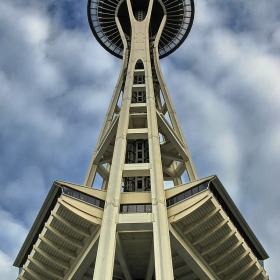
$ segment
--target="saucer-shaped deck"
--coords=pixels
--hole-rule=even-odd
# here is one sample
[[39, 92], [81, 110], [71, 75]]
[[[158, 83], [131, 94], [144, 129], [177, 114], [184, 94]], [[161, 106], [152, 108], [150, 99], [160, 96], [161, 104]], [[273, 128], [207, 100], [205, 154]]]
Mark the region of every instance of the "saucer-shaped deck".
[[[150, 38], [156, 35], [164, 14], [168, 15], [158, 46], [160, 58], [167, 56], [177, 49], [181, 45], [188, 35], [193, 23], [194, 15], [194, 4], [193, 0], [164, 0], [162, 1], [154, 0], [150, 23]], [[123, 30], [128, 39], [130, 38], [131, 30], [128, 12], [127, 5], [125, 0], [88, 0], [88, 18], [91, 29], [98, 42], [109, 52], [119, 58], [122, 58], [123, 54], [123, 45], [115, 20], [115, 16], [117, 16], [121, 24]], [[144, 19], [148, 7], [149, 1], [145, 0], [131, 0], [131, 2], [134, 14], [141, 14]]]

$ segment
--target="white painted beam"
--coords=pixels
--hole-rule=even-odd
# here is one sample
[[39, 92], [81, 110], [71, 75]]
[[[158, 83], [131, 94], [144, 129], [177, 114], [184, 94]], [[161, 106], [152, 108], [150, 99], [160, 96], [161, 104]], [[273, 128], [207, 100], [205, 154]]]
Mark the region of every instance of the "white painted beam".
[[157, 113], [157, 117], [159, 126], [163, 133], [167, 138], [173, 145], [177, 151], [181, 156], [184, 160], [184, 161], [188, 161], [189, 159], [188, 154], [187, 154], [183, 144], [179, 139], [168, 123], [165, 119], [163, 115], [159, 113]]
[[125, 253], [118, 233], [116, 235], [116, 255], [120, 264], [122, 270], [126, 280], [133, 280], [134, 278], [132, 273]]
[[228, 223], [229, 219], [227, 218], [225, 219], [218, 224], [214, 226], [208, 230], [197, 236], [193, 237], [192, 242], [193, 245], [195, 245], [199, 243], [205, 239], [206, 238], [213, 234], [217, 231], [223, 226]]
[[250, 253], [250, 250], [247, 250], [245, 251], [240, 255], [233, 259], [229, 262], [223, 265], [217, 267], [216, 269], [216, 273], [219, 274], [220, 274], [228, 270], [239, 262], [244, 258]]
[[253, 280], [263, 272], [264, 272], [264, 271], [263, 267], [259, 267], [255, 272], [245, 279], [248, 280]]
[[169, 227], [170, 231], [171, 246], [185, 262], [195, 274], [199, 279], [208, 280], [221, 280], [221, 279], [206, 262], [199, 254], [195, 249], [188, 241], [188, 240], [182, 238], [183, 234], [179, 228], [175, 225], [174, 227], [170, 225]]
[[40, 262], [33, 257], [29, 255], [28, 258], [30, 261], [31, 262], [38, 267], [44, 271], [45, 271], [55, 277], [60, 278], [58, 279], [62, 279], [64, 278], [64, 274], [62, 272], [52, 268]]
[[76, 259], [77, 257], [76, 253], [55, 243], [49, 240], [41, 234], [40, 233], [39, 237], [42, 241], [54, 250], [58, 252], [71, 259]]
[[45, 280], [50, 280], [50, 278], [44, 277], [45, 276], [39, 274], [32, 270], [26, 265], [23, 265], [23, 269], [32, 276], [36, 279]]
[[222, 279], [225, 280], [233, 280], [237, 278], [246, 271], [250, 268], [255, 264], [257, 260], [255, 259], [254, 259], [246, 265], [234, 272], [228, 275], [227, 275]]
[[194, 230], [200, 226], [213, 216], [218, 212], [221, 210], [221, 206], [219, 206], [201, 218], [188, 225], [184, 227], [183, 232], [185, 234], [186, 234]]
[[34, 244], [33, 249], [36, 251], [45, 258], [49, 260], [51, 262], [59, 266], [64, 269], [69, 269], [70, 267], [69, 263], [52, 255], [51, 255], [48, 253], [39, 248], [36, 244], [35, 246]]
[[70, 221], [59, 215], [53, 211], [51, 213], [52, 216], [65, 225], [78, 233], [84, 236], [88, 237], [90, 236], [90, 232], [89, 229], [85, 228]]
[[130, 177], [145, 176], [149, 176], [150, 174], [150, 164], [148, 163], [132, 163], [130, 164], [123, 164], [123, 177]]
[[65, 276], [65, 279], [70, 280], [80, 280], [82, 277], [92, 264], [95, 257], [97, 253], [97, 247], [98, 241], [97, 243], [100, 233], [100, 227], [99, 227], [92, 233], [92, 237], [88, 238], [83, 249], [80, 251], [79, 256], [75, 261], [71, 263], [71, 266], [69, 270]]
[[212, 251], [217, 248], [217, 247], [221, 245], [229, 239], [232, 235], [236, 234], [236, 229], [231, 231], [230, 232], [218, 240], [204, 247], [200, 250], [201, 255], [204, 255]]
[[149, 261], [148, 264], [146, 273], [145, 280], [152, 280], [152, 279], [154, 272], [155, 267], [154, 254], [154, 249], [152, 244], [150, 251]]
[[236, 243], [228, 248], [224, 250], [220, 253], [217, 255], [215, 255], [208, 260], [209, 265], [213, 265], [214, 264], [222, 259], [223, 259], [230, 253], [237, 248], [242, 244], [243, 244], [244, 240], [242, 240], [244, 239], [240, 240]]
[[45, 227], [50, 231], [56, 235], [60, 238], [64, 240], [70, 244], [74, 246], [79, 248], [83, 248], [83, 242], [72, 237], [68, 235], [61, 232], [54, 228], [50, 225], [46, 223], [45, 222]]
[[127, 139], [148, 139], [148, 128], [139, 128], [135, 129], [128, 129], [127, 135]]
[[97, 170], [98, 173], [104, 180], [108, 179], [110, 173], [109, 173], [103, 165], [98, 165]]
[[161, 156], [162, 158], [181, 162], [184, 160], [176, 153], [162, 151], [161, 154]]

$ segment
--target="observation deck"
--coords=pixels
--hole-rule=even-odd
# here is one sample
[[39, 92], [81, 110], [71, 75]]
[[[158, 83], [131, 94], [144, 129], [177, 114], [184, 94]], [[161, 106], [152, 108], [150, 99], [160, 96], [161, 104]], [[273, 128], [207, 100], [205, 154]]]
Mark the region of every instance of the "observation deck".
[[[149, 31], [150, 40], [152, 41], [158, 31], [161, 22], [164, 15], [166, 15], [166, 22], [158, 44], [159, 58], [162, 58], [167, 56], [176, 50], [184, 41], [188, 35], [192, 26], [194, 15], [194, 4], [193, 0], [154, 0], [151, 16]], [[131, 40], [131, 27], [126, 0], [89, 0], [87, 9], [89, 25], [98, 42], [109, 52], [118, 58], [122, 58], [124, 49], [121, 37], [119, 33], [115, 19], [116, 16], [119, 20], [122, 28], [127, 40]], [[131, 0], [131, 3], [134, 15], [140, 21], [145, 18], [149, 2], [148, 0]]]

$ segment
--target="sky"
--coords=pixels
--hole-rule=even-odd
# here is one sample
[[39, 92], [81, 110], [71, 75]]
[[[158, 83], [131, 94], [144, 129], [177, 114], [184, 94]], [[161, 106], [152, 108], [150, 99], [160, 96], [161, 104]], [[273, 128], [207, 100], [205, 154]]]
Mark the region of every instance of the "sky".
[[[12, 265], [54, 180], [58, 179], [75, 183], [82, 184], [119, 72], [121, 61], [105, 51], [94, 38], [88, 25], [86, 13], [86, 0], [75, 1], [71, 0], [0, 0], [0, 201], [0, 275], [3, 280], [15, 279], [18, 272]], [[265, 262], [265, 267], [272, 280], [280, 275], [279, 261], [280, 257], [279, 239], [280, 235], [280, 83], [280, 2], [276, 0], [265, 1], [257, 0], [195, 0], [196, 9], [193, 27], [186, 41], [176, 52], [161, 60], [162, 69], [200, 179], [216, 173], [246, 220], [270, 256]]]

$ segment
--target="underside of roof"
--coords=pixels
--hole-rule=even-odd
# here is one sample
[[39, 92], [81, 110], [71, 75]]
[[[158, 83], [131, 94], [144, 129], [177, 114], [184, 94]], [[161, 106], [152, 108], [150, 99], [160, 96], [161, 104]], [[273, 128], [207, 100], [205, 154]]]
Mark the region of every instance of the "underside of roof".
[[[173, 271], [175, 279], [221, 279], [225, 280], [236, 279], [253, 279], [260, 280], [268, 278], [260, 260], [268, 257], [266, 253], [232, 202], [228, 200], [227, 194], [216, 176], [210, 176], [203, 179], [171, 188], [166, 190], [167, 211], [169, 223], [169, 231], [172, 254]], [[102, 221], [104, 202], [106, 192], [56, 180], [14, 264], [20, 268], [18, 279], [26, 279], [30, 280], [41, 279], [74, 279], [87, 280], [92, 279], [97, 253], [100, 229]], [[116, 247], [113, 271], [114, 279], [155, 279], [153, 240], [153, 213], [140, 213], [136, 212], [120, 213], [116, 220], [118, 224], [116, 235]], [[138, 199], [131, 194], [123, 193], [123, 198], [121, 202], [130, 205], [140, 205], [151, 203], [148, 191]], [[54, 199], [54, 203], [50, 203], [49, 199]]]

